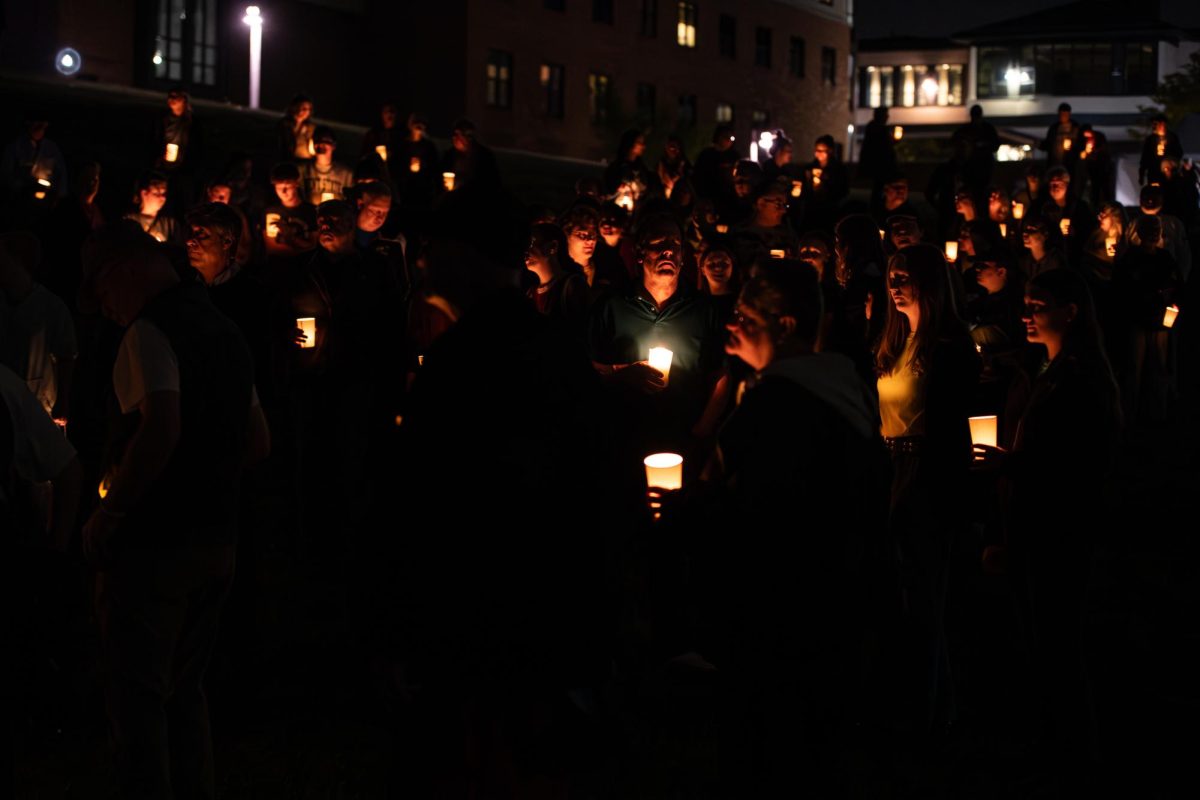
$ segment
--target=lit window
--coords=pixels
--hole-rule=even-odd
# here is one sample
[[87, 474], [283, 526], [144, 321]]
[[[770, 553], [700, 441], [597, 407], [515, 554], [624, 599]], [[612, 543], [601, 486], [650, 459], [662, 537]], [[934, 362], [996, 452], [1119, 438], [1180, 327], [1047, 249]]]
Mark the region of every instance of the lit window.
[[734, 108], [732, 104], [720, 103], [716, 106], [716, 123], [731, 123], [734, 118]]
[[694, 49], [696, 45], [697, 5], [695, 2], [689, 2], [685, 0], [681, 0], [678, 5], [677, 41], [680, 46]]
[[493, 50], [489, 52], [486, 67], [486, 102], [488, 106], [500, 108], [511, 108], [511, 86], [512, 58], [509, 53]]
[[591, 73], [588, 77], [590, 119], [594, 123], [604, 123], [608, 118], [608, 113], [611, 97], [610, 90], [611, 82], [609, 76], [601, 73]]
[[544, 115], [551, 118], [562, 119], [564, 115], [564, 66], [556, 64], [542, 64], [539, 73], [539, 81], [542, 91], [543, 99], [542, 110]]

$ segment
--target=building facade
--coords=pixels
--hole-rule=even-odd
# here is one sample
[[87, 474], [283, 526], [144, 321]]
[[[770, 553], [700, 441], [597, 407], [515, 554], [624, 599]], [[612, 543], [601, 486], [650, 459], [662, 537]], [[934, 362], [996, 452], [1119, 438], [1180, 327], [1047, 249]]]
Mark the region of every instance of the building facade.
[[[718, 122], [731, 123], [742, 142], [759, 130], [782, 128], [802, 146], [825, 132], [845, 143], [849, 115], [850, 0], [444, 0], [435, 5], [379, 0], [260, 0], [263, 29], [261, 106], [280, 110], [297, 91], [312, 96], [319, 116], [371, 123], [380, 101], [393, 100], [404, 110], [424, 110], [435, 133], [444, 133], [457, 116], [474, 119], [485, 139], [499, 146], [587, 159], [608, 156], [621, 129], [634, 126], [656, 134], [681, 133], [691, 142], [705, 142]], [[5, 0], [0, 32], [0, 67], [9, 71], [53, 74], [66, 47], [79, 55], [67, 80], [90, 80], [160, 90], [179, 83], [197, 96], [245, 104], [248, 90], [248, 30], [241, 20], [249, 3], [226, 0], [41, 0], [35, 4]]]

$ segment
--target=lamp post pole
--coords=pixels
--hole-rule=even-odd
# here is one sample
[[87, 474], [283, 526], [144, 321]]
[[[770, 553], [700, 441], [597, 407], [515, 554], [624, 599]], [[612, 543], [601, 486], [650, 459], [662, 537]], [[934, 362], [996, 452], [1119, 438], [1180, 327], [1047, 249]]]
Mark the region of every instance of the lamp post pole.
[[262, 27], [263, 20], [258, 6], [248, 6], [243, 21], [250, 29], [249, 64], [249, 107], [253, 109], [259, 109], [260, 94]]

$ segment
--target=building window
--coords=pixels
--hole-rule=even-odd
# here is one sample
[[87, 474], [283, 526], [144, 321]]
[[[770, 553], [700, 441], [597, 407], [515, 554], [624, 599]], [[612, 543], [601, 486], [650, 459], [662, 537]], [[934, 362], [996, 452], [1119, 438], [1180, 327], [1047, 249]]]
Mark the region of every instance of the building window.
[[218, 27], [216, 0], [158, 0], [156, 18], [156, 31], [152, 61], [154, 78], [200, 86], [212, 86], [216, 84], [217, 73]]
[[760, 130], [766, 128], [769, 124], [770, 120], [770, 116], [769, 112], [762, 110], [753, 110], [751, 116], [752, 127], [756, 130]]
[[719, 103], [716, 107], [716, 112], [715, 119], [717, 123], [731, 123], [734, 119], [734, 105], [726, 103]]
[[823, 46], [821, 54], [821, 78], [823, 83], [829, 86], [836, 86], [837, 68], [837, 56], [836, 49]]
[[608, 24], [613, 24], [614, 16], [614, 0], [593, 0], [593, 4], [592, 17], [594, 22]]
[[641, 19], [641, 25], [640, 29], [641, 35], [648, 37], [657, 37], [657, 10], [658, 0], [642, 0]]
[[556, 64], [541, 64], [539, 79], [543, 97], [543, 114], [547, 117], [559, 119], [564, 118], [564, 66]]
[[608, 75], [601, 73], [590, 73], [588, 77], [589, 109], [590, 118], [593, 123], [602, 123], [607, 121], [611, 99], [611, 81]]
[[1157, 84], [1157, 44], [1149, 42], [1073, 42], [1018, 46], [980, 46], [976, 90], [980, 98], [1079, 95], [1121, 96], [1126, 95], [1145, 95], [1153, 92]]
[[511, 92], [512, 58], [511, 54], [496, 50], [491, 50], [488, 54], [486, 69], [486, 102], [488, 106], [507, 109], [511, 107]]
[[680, 46], [694, 49], [696, 45], [696, 31], [698, 12], [696, 3], [685, 0], [679, 0], [678, 5], [677, 20], [677, 41]]
[[679, 98], [677, 118], [679, 128], [686, 128], [694, 126], [697, 120], [697, 100], [696, 95], [681, 95]]
[[791, 37], [789, 48], [789, 73], [792, 77], [805, 78], [805, 67], [806, 51], [805, 40], [800, 37]]
[[769, 68], [771, 65], [771, 29], [762, 27], [756, 27], [755, 32], [755, 65]]
[[869, 66], [860, 69], [858, 75], [858, 106], [872, 108], [898, 106], [904, 107], [925, 106], [952, 106], [964, 104], [964, 81], [965, 65], [957, 64], [935, 65]]
[[638, 82], [636, 90], [637, 120], [641, 125], [648, 126], [654, 123], [656, 115], [656, 87], [652, 84]]
[[565, 11], [565, 0], [544, 0], [544, 7], [548, 10], [561, 11]]
[[719, 18], [719, 52], [722, 57], [726, 57], [732, 59], [736, 58], [736, 18], [730, 15], [722, 14]]

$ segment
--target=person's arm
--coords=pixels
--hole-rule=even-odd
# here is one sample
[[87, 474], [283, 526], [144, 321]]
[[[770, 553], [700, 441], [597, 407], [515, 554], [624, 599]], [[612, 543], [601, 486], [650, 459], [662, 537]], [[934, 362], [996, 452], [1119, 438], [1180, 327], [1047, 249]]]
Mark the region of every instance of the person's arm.
[[732, 391], [732, 382], [727, 367], [712, 381], [712, 389], [707, 400], [704, 411], [692, 430], [692, 435], [701, 440], [709, 438], [714, 432], [728, 405], [729, 398]]
[[180, 394], [176, 391], [155, 391], [146, 395], [137, 408], [141, 417], [138, 427], [130, 440], [108, 490], [104, 505], [107, 510], [119, 514], [135, 507], [166, 467], [177, 446], [181, 431], [180, 410]]
[[83, 470], [77, 457], [72, 459], [62, 471], [52, 479], [52, 497], [50, 529], [52, 546], [60, 552], [66, 552], [70, 544], [71, 535], [74, 529], [82, 486]]

